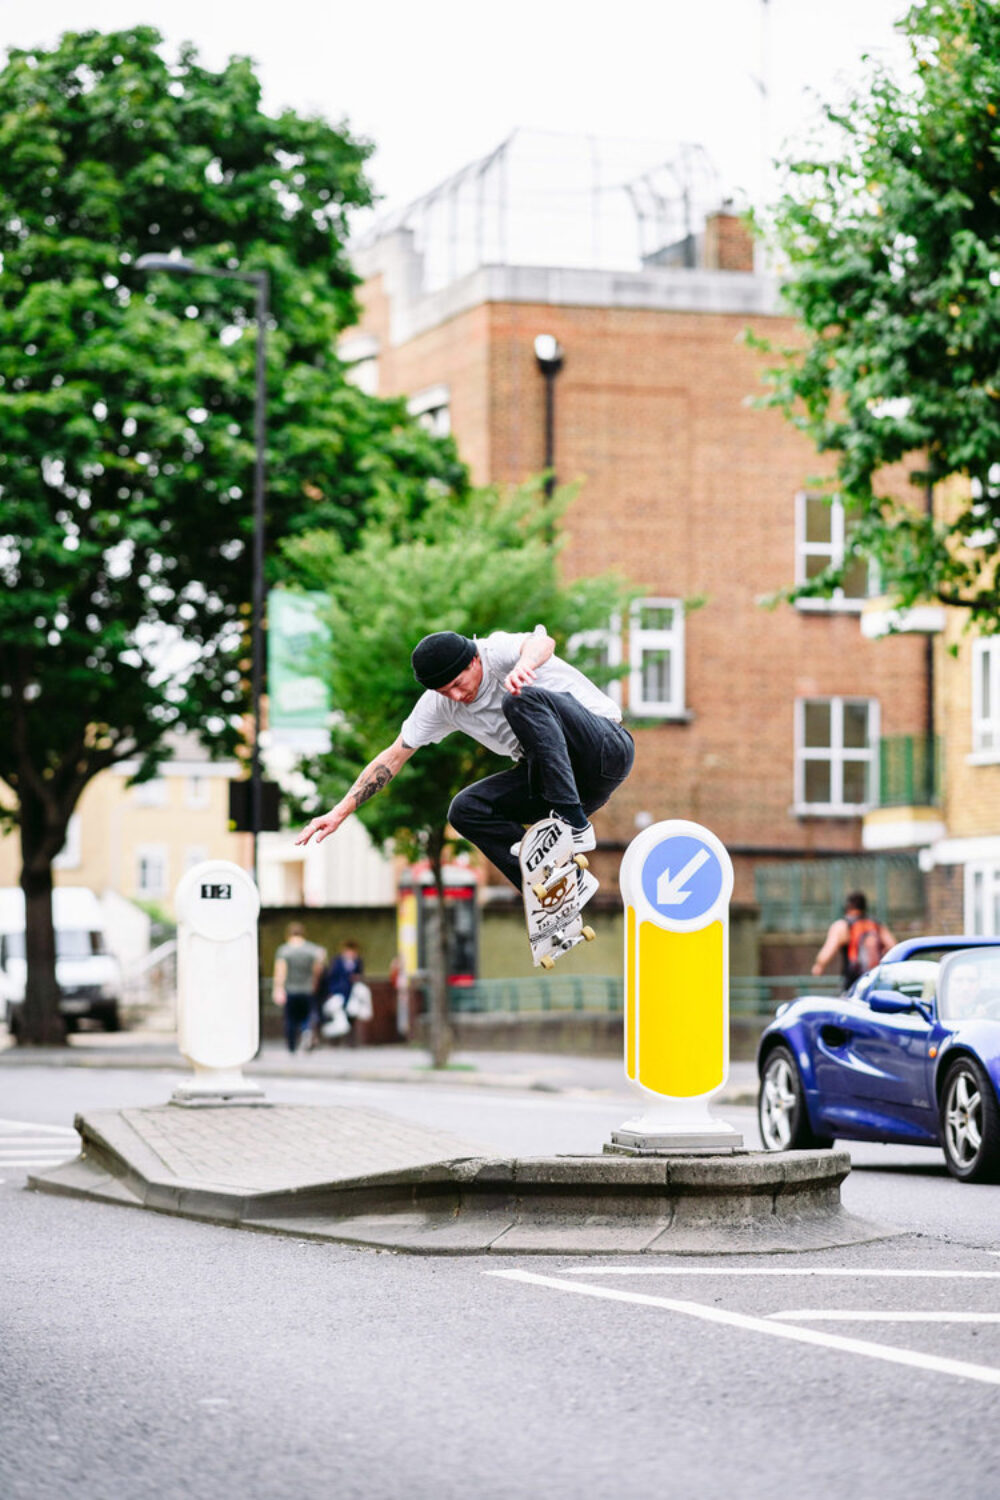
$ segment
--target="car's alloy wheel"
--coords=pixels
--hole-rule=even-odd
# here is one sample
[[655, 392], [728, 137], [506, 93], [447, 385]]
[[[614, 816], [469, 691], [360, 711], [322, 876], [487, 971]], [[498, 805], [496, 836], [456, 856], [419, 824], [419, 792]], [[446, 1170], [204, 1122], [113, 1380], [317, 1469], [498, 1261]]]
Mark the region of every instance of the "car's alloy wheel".
[[772, 1151], [830, 1147], [832, 1138], [817, 1136], [810, 1127], [802, 1085], [795, 1061], [790, 1051], [785, 1046], [777, 1046], [768, 1057], [761, 1080], [758, 1102], [758, 1115], [761, 1138], [765, 1149]]
[[1000, 1173], [1000, 1112], [991, 1082], [979, 1064], [970, 1057], [962, 1057], [951, 1065], [945, 1079], [941, 1097], [941, 1138], [948, 1168], [952, 1175], [962, 1180], [995, 1180]]

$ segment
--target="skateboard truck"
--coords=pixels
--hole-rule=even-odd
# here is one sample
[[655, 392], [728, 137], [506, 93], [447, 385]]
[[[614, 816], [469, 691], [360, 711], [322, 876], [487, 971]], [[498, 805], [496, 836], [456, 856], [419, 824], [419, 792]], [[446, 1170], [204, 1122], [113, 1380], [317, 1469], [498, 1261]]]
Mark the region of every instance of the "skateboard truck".
[[[532, 891], [538, 901], [543, 901], [547, 895], [568, 878], [571, 873], [568, 866], [559, 866], [553, 870], [541, 881], [532, 884]], [[572, 857], [571, 863], [580, 871], [586, 871], [589, 867], [589, 862], [584, 854], [577, 854]]]
[[[581, 939], [587, 942], [593, 941], [596, 937], [594, 929], [589, 926], [583, 926], [578, 936], [574, 938], [566, 938], [561, 930], [555, 932], [552, 936], [554, 945], [564, 952], [569, 951]], [[555, 966], [556, 959], [550, 952], [540, 957], [539, 966], [546, 970], [550, 970]]]

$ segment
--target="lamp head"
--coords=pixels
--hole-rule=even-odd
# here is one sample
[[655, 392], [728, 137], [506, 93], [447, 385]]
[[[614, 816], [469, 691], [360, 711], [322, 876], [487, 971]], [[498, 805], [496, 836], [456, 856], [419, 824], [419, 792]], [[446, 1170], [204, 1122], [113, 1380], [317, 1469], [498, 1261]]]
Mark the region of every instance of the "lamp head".
[[548, 374], [555, 374], [561, 367], [564, 356], [563, 350], [557, 339], [552, 334], [539, 334], [534, 341], [534, 351], [536, 359], [543, 373]]
[[136, 269], [147, 271], [161, 271], [187, 273], [196, 273], [198, 269], [194, 264], [185, 258], [159, 253], [149, 253], [141, 256], [135, 262]]

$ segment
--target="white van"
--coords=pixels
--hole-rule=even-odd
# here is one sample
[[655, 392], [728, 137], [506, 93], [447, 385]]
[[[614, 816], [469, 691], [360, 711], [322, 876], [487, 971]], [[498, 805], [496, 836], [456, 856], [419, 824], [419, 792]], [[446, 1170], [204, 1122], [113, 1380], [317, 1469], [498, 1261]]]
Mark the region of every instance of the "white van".
[[[108, 1032], [118, 1030], [122, 983], [120, 964], [106, 949], [102, 910], [94, 891], [80, 887], [55, 887], [52, 900], [56, 947], [56, 977], [61, 991], [60, 1008], [68, 1032], [74, 1030], [80, 1017], [98, 1020]], [[12, 1034], [16, 1034], [25, 991], [27, 966], [25, 956], [25, 901], [21, 888], [0, 888], [0, 1009]]]

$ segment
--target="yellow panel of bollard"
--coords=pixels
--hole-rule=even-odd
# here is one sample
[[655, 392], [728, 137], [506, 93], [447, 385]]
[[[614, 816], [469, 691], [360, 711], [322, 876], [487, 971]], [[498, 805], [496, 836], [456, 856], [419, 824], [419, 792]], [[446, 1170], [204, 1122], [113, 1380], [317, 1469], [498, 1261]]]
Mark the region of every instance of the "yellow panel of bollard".
[[723, 997], [725, 946], [722, 924], [717, 921], [700, 930], [681, 934], [664, 930], [650, 922], [640, 923], [638, 967], [642, 975], [643, 1012], [638, 1053], [637, 1082], [657, 1094], [685, 1097], [707, 1094], [723, 1084], [727, 1060]]

